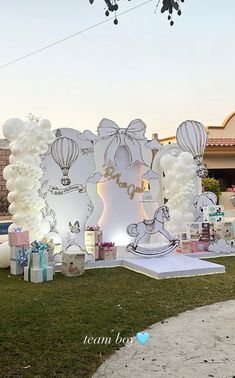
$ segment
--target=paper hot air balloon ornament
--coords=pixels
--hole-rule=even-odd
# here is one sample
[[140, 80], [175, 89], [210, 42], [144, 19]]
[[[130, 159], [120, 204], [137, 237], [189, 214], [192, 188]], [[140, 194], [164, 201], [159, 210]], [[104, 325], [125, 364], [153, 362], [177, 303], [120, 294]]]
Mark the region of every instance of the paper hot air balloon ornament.
[[192, 154], [195, 162], [197, 165], [197, 172], [196, 170], [197, 176], [202, 178], [207, 176], [208, 172], [206, 168], [203, 164], [203, 155], [205, 150], [207, 139], [207, 133], [204, 127], [200, 122], [195, 121], [191, 121], [187, 121], [182, 123], [178, 128], [176, 134], [176, 139], [179, 146], [182, 150], [188, 152]]
[[77, 143], [73, 139], [66, 137], [60, 137], [54, 141], [51, 147], [51, 153], [52, 157], [57, 164], [60, 168], [62, 172], [63, 175], [61, 179], [61, 184], [65, 186], [71, 185], [71, 181], [68, 175], [71, 167], [74, 163], [78, 157], [79, 151]]

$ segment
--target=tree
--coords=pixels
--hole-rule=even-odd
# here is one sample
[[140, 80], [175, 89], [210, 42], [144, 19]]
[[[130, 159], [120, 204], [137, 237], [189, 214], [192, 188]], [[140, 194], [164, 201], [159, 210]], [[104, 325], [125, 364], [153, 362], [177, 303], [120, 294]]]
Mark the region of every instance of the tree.
[[[174, 23], [172, 17], [175, 11], [179, 17], [180, 16], [182, 12], [181, 11], [180, 4], [184, 2], [184, 0], [158, 0], [157, 6], [161, 3], [162, 7], [161, 8], [161, 13], [163, 13], [167, 12], [168, 14], [168, 19], [170, 23], [171, 27], [172, 25], [173, 27]], [[108, 17], [110, 14], [110, 12], [115, 14], [114, 23], [116, 25], [118, 24], [118, 20], [116, 14], [119, 8], [118, 4], [119, 0], [103, 0], [105, 4], [105, 15]], [[94, 4], [94, 0], [89, 0], [90, 4]], [[128, 0], [126, 1], [130, 1], [132, 0]]]

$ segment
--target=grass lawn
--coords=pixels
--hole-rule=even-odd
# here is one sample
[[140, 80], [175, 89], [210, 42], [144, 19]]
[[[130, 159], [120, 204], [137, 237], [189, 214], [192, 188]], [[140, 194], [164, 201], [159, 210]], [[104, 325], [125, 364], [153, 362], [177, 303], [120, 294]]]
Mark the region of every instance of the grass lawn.
[[[57, 273], [54, 282], [42, 284], [30, 284], [15, 276], [9, 276], [9, 270], [0, 269], [0, 377], [90, 377], [102, 362], [109, 355], [117, 348], [115, 341], [118, 331], [123, 336], [132, 336], [154, 323], [187, 310], [219, 301], [235, 298], [235, 257], [210, 260], [226, 266], [226, 274], [220, 274], [189, 278], [181, 278], [165, 280], [156, 280], [123, 268], [96, 269], [87, 271], [83, 277], [67, 278]], [[113, 343], [105, 345], [83, 344], [86, 335], [93, 337], [103, 336], [112, 338]]]

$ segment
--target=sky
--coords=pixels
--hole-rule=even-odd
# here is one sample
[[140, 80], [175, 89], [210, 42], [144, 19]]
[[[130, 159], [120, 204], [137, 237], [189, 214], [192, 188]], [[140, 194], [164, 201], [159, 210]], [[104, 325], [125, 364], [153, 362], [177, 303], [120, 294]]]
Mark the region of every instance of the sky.
[[[188, 119], [195, 119], [206, 125], [220, 125], [227, 115], [235, 110], [235, 73], [234, 24], [235, 0], [186, 0], [182, 6], [182, 17], [175, 16], [175, 25], [170, 27], [166, 14], [161, 14], [160, 9], [155, 13], [157, 0], [153, 1], [119, 17], [119, 25], [115, 26], [112, 20], [51, 48], [8, 66], [0, 69], [0, 126], [11, 117], [26, 118], [28, 113], [51, 120], [52, 128], [71, 127], [81, 131], [89, 129], [95, 132], [102, 118], [112, 119], [121, 127], [126, 127], [133, 119], [140, 118], [147, 124], [147, 137], [154, 133], [158, 133], [160, 138], [172, 136], [180, 123]], [[88, 0], [0, 0], [0, 66], [10, 61], [102, 21], [108, 19], [104, 15], [103, 0], [95, 0], [94, 5], [90, 5]], [[144, 0], [119, 0], [120, 12], [144, 2]]]

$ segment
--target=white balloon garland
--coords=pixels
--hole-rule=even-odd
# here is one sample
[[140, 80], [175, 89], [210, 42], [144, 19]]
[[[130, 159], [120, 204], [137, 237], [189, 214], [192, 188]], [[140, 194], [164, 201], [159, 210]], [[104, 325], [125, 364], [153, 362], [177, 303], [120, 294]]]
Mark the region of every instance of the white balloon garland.
[[187, 152], [182, 152], [177, 156], [170, 155], [165, 155], [161, 158], [160, 163], [162, 169], [165, 175], [164, 179], [165, 193], [165, 197], [169, 198], [167, 205], [170, 210], [170, 220], [167, 224], [167, 228], [174, 234], [185, 231], [185, 222], [193, 222], [195, 217], [192, 200], [196, 194], [196, 167], [192, 155]]
[[44, 119], [39, 122], [34, 120], [30, 120], [24, 123], [21, 119], [13, 118], [6, 121], [2, 128], [4, 136], [11, 141], [10, 146], [11, 154], [9, 158], [10, 164], [3, 169], [3, 176], [7, 181], [6, 186], [9, 191], [8, 200], [10, 202], [9, 211], [12, 215], [13, 222], [24, 229], [29, 230], [31, 239], [40, 239], [50, 231], [50, 225], [48, 221], [42, 218], [41, 209], [45, 206], [45, 201], [39, 196], [38, 191], [40, 186], [40, 182], [43, 172], [40, 166], [41, 160], [40, 156], [48, 151], [48, 145], [54, 141], [54, 133], [50, 130], [51, 126], [50, 121]]

